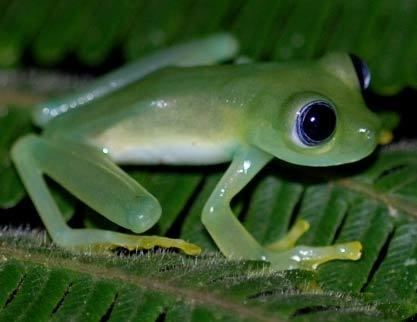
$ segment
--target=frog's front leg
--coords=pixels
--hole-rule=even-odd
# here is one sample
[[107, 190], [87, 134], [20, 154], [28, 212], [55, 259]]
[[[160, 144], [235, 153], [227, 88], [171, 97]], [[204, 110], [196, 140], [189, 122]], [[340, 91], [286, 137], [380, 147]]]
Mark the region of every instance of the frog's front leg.
[[52, 239], [61, 246], [68, 248], [109, 249], [117, 247], [124, 247], [130, 249], [147, 249], [157, 246], [168, 248], [173, 247], [178, 248], [189, 254], [197, 254], [201, 251], [199, 247], [180, 240], [154, 236], [138, 236], [97, 229], [72, 229], [66, 223], [49, 190], [43, 177], [43, 173], [49, 176], [86, 204], [110, 220], [137, 233], [146, 231], [160, 218], [161, 208], [157, 200], [141, 186], [118, 167], [102, 152], [89, 146], [61, 139], [50, 139], [30, 135], [20, 139], [13, 147], [12, 152], [13, 160], [25, 186], [39, 213]]
[[284, 239], [265, 247], [260, 245], [243, 226], [232, 212], [230, 206], [230, 201], [273, 157], [269, 154], [254, 147], [249, 147], [236, 153], [229, 168], [217, 186], [204, 207], [201, 220], [225, 257], [255, 260], [264, 260], [271, 263], [272, 268], [280, 270], [300, 268], [305, 269], [315, 269], [319, 264], [336, 259], [346, 259], [355, 260], [359, 258], [361, 253], [361, 246], [359, 242], [355, 242], [323, 247], [293, 246], [295, 242], [308, 228], [308, 224], [304, 221], [298, 221], [295, 226]]

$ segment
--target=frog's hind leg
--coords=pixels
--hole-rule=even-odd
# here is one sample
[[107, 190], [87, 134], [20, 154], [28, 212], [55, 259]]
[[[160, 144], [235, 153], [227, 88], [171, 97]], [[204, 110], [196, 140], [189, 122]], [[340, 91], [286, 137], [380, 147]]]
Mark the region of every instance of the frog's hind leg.
[[167, 49], [163, 49], [143, 58], [123, 66], [97, 79], [85, 88], [62, 98], [45, 102], [35, 107], [33, 118], [34, 123], [39, 126], [43, 126], [51, 119], [71, 109], [77, 108], [100, 97], [107, 95], [140, 79], [154, 71], [167, 66], [186, 66], [207, 65], [234, 58], [238, 50], [238, 42], [232, 35], [224, 33], [219, 33], [208, 37], [173, 46]]
[[[309, 223], [303, 219], [298, 219], [285, 236], [274, 242], [265, 246], [268, 251], [271, 251], [271, 258], [277, 257], [278, 265], [284, 265], [284, 267], [294, 267], [308, 269], [314, 269], [319, 265], [328, 261], [339, 259], [358, 260], [361, 255], [362, 246], [360, 242], [356, 241], [321, 247], [299, 246], [295, 246], [298, 240], [310, 227]], [[297, 265], [290, 264], [295, 261]], [[287, 264], [283, 259], [286, 258]], [[282, 251], [282, 255], [278, 253]]]
[[72, 229], [66, 223], [50, 192], [42, 174], [49, 176], [86, 204], [110, 220], [137, 233], [147, 230], [159, 219], [161, 212], [161, 207], [156, 199], [118, 167], [103, 153], [92, 147], [68, 141], [55, 140], [29, 135], [21, 139], [13, 146], [12, 153], [13, 160], [25, 186], [39, 213], [52, 239], [59, 245], [69, 248], [102, 248], [109, 249], [117, 247], [124, 247], [130, 249], [147, 249], [157, 246], [167, 248], [171, 247], [178, 248], [189, 254], [199, 254], [199, 247], [180, 240], [154, 236], [140, 236], [96, 229]]

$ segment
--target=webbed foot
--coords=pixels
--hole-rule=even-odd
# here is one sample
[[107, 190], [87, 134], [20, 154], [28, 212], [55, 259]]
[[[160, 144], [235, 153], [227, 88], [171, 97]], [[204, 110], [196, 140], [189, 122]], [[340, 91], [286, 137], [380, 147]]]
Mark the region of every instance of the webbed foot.
[[308, 230], [310, 226], [308, 222], [300, 218], [294, 225], [286, 235], [281, 239], [264, 247], [266, 251], [265, 260], [271, 262], [271, 266], [275, 269], [279, 270], [292, 269], [301, 269], [314, 270], [321, 264], [333, 260], [358, 260], [361, 256], [362, 246], [360, 242], [356, 241], [328, 246], [320, 247], [298, 246], [294, 247], [297, 240]]
[[321, 247], [298, 246], [294, 248], [284, 251], [273, 252], [271, 251], [266, 251], [265, 260], [271, 263], [271, 267], [276, 270], [300, 269], [311, 270], [315, 270], [320, 264], [334, 260], [358, 260], [361, 256], [362, 244], [357, 241]]

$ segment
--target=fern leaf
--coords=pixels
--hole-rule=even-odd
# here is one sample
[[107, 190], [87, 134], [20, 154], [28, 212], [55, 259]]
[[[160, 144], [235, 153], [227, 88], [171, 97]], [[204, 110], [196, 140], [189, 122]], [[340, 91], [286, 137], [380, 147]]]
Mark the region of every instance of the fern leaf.
[[17, 237], [13, 231], [4, 231], [0, 237], [0, 281], [8, 281], [1, 286], [0, 320], [62, 321], [70, 319], [74, 321], [121, 321], [129, 320], [156, 321], [163, 316], [166, 320], [179, 321], [193, 321], [197, 319], [204, 321], [286, 321], [292, 317], [305, 319], [315, 307], [324, 307], [359, 314], [376, 317], [384, 316], [382, 312], [359, 297], [322, 291], [314, 281], [314, 274], [302, 271], [270, 272], [263, 263], [226, 261], [220, 256], [207, 255], [196, 259], [177, 254], [162, 252], [131, 255], [127, 257], [118, 257], [102, 255], [84, 255], [69, 253], [43, 243], [32, 233], [22, 233]]
[[340, 1], [320, 0], [313, 2], [306, 0], [297, 1], [285, 0], [274, 1], [268, 0], [225, 1], [221, 0], [191, 2], [183, 0], [173, 2], [164, 0], [127, 2], [113, 0], [102, 4], [94, 1], [48, 2], [37, 4], [32, 1], [20, 2], [6, 1], [0, 2], [0, 10], [3, 14], [0, 20], [0, 66], [17, 66], [24, 53], [39, 62], [48, 65], [63, 61], [71, 52], [86, 65], [96, 65], [105, 61], [117, 48], [127, 60], [134, 59], [158, 48], [165, 47], [176, 42], [218, 31], [231, 31], [241, 40], [243, 53], [257, 60], [285, 60], [316, 57], [330, 51], [343, 51], [358, 54], [369, 62], [374, 75], [373, 88], [379, 92], [394, 93], [407, 86], [415, 86], [417, 82], [415, 57], [417, 52], [417, 35], [414, 28], [417, 4], [412, 1], [403, 0], [394, 2], [385, 0], [367, 1]]

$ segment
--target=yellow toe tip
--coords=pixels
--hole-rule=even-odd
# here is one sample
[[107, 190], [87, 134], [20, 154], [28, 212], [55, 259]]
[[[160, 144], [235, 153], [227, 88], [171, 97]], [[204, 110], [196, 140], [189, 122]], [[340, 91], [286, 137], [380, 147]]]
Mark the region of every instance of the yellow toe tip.
[[307, 231], [310, 227], [310, 225], [308, 221], [303, 219], [300, 219], [298, 222], [298, 223], [300, 227], [300, 229], [304, 230], [302, 231]]
[[352, 260], [358, 260], [361, 258], [362, 252], [362, 244], [358, 241], [354, 241], [346, 244], [345, 245], [347, 256], [348, 258]]
[[199, 246], [192, 244], [190, 244], [183, 248], [182, 247], [183, 252], [187, 254], [188, 255], [196, 256], [201, 254], [202, 250]]

